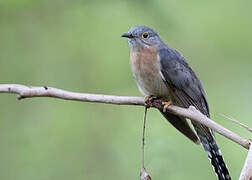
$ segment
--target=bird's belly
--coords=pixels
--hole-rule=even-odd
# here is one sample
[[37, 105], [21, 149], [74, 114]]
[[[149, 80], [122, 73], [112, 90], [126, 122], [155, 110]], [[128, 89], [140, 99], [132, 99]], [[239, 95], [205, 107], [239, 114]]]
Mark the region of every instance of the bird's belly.
[[152, 95], [162, 97], [168, 97], [168, 89], [167, 87], [161, 78], [162, 77], [156, 77], [161, 75], [158, 75], [160, 74], [154, 75], [150, 73], [145, 73], [137, 72], [135, 75], [135, 79], [136, 79], [139, 90], [145, 95]]
[[139, 54], [140, 53], [132, 53], [131, 56], [131, 62], [130, 60], [131, 67], [134, 77], [135, 78], [139, 89], [142, 94], [146, 95], [152, 95], [162, 97], [167, 97], [169, 96], [168, 89], [165, 83], [162, 79], [160, 71], [160, 66], [157, 57], [150, 53], [148, 54], [145, 52], [143, 56], [143, 53]]

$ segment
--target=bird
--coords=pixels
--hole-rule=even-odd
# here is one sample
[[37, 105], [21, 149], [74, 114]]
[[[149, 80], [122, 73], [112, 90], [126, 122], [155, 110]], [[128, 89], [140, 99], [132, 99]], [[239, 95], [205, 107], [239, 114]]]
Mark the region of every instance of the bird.
[[[206, 116], [210, 118], [209, 108], [204, 89], [201, 82], [187, 62], [184, 56], [182, 55], [176, 50], [170, 47], [163, 42], [156, 31], [146, 26], [133, 26], [128, 32], [121, 35], [121, 37], [127, 38], [128, 44], [130, 48], [130, 63], [131, 69], [139, 90], [146, 98], [157, 97], [162, 99], [167, 105], [171, 104], [186, 108], [193, 106]], [[219, 180], [231, 180], [230, 175], [221, 153], [216, 143], [215, 137], [211, 129], [197, 122], [191, 122], [195, 130], [191, 128], [185, 118], [175, 115], [174, 115], [167, 111], [160, 111], [163, 116], [179, 131], [196, 144], [200, 144], [201, 143], [209, 158], [215, 172]]]

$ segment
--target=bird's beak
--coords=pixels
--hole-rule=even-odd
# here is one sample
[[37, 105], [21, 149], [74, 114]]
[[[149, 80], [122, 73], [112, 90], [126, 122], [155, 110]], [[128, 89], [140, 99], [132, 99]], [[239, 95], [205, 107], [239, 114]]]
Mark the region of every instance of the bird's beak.
[[121, 35], [121, 37], [132, 38], [134, 38], [134, 36], [130, 33], [125, 33]]

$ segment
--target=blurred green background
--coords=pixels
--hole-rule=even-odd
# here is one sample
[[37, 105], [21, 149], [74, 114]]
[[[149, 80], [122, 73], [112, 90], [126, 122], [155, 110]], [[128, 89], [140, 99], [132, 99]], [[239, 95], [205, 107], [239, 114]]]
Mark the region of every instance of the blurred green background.
[[[151, 0], [126, 1], [78, 0], [73, 1], [61, 0], [0, 0], [0, 83], [17, 83], [38, 86], [46, 85], [72, 91], [81, 92], [139, 96], [138, 90], [130, 71], [129, 62], [129, 49], [125, 39], [120, 38], [121, 34], [127, 32], [132, 25], [147, 25], [158, 31], [162, 39], [169, 45], [177, 49], [185, 56], [204, 84], [211, 110], [212, 118], [232, 130], [246, 137], [252, 137], [249, 133], [220, 116], [221, 113], [231, 116], [252, 127], [251, 112], [252, 42], [252, 30], [251, 11], [252, 1], [235, 1], [225, 0], [221, 1], [183, 0], [179, 1]], [[6, 94], [0, 94], [0, 179], [7, 180], [94, 180], [101, 179], [118, 180], [139, 179], [139, 172], [141, 165], [141, 136], [144, 107], [110, 105], [74, 102], [48, 98], [36, 98], [17, 101], [14, 95]], [[201, 180], [206, 179], [216, 179], [215, 175], [203, 148], [195, 145], [181, 135], [155, 110], [150, 110], [148, 116], [146, 147], [146, 167], [152, 178], [157, 180], [166, 179], [178, 180], [185, 179]], [[216, 134], [217, 141], [221, 149], [233, 179], [238, 179], [247, 151], [240, 146]]]

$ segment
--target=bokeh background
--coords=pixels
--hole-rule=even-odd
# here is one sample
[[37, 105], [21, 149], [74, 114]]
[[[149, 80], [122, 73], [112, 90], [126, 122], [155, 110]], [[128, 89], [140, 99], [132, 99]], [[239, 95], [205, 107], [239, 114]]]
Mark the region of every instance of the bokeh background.
[[[169, 45], [175, 48], [185, 56], [204, 84], [213, 119], [243, 136], [252, 138], [248, 132], [220, 116], [221, 113], [231, 116], [252, 127], [251, 115], [252, 61], [252, 30], [251, 11], [252, 1], [235, 1], [225, 0], [221, 1], [183, 0], [147, 0], [129, 1], [77, 0], [73, 1], [61, 0], [0, 0], [0, 83], [17, 83], [38, 86], [46, 85], [72, 91], [80, 92], [140, 96], [129, 67], [129, 49], [125, 39], [120, 38], [121, 34], [127, 32], [132, 25], [147, 25], [158, 31], [162, 39]], [[36, 98], [17, 101], [13, 94], [0, 94], [0, 179], [7, 180], [95, 180], [99, 179], [118, 180], [139, 179], [139, 171], [141, 167], [141, 136], [144, 107], [109, 105], [66, 101], [49, 98]], [[146, 167], [152, 178], [157, 180], [166, 179], [179, 180], [183, 179], [206, 180], [217, 179], [202, 147], [195, 145], [177, 132], [156, 110], [150, 110], [148, 116], [146, 147]], [[216, 134], [217, 141], [221, 149], [233, 179], [238, 179], [247, 151], [240, 146]]]

